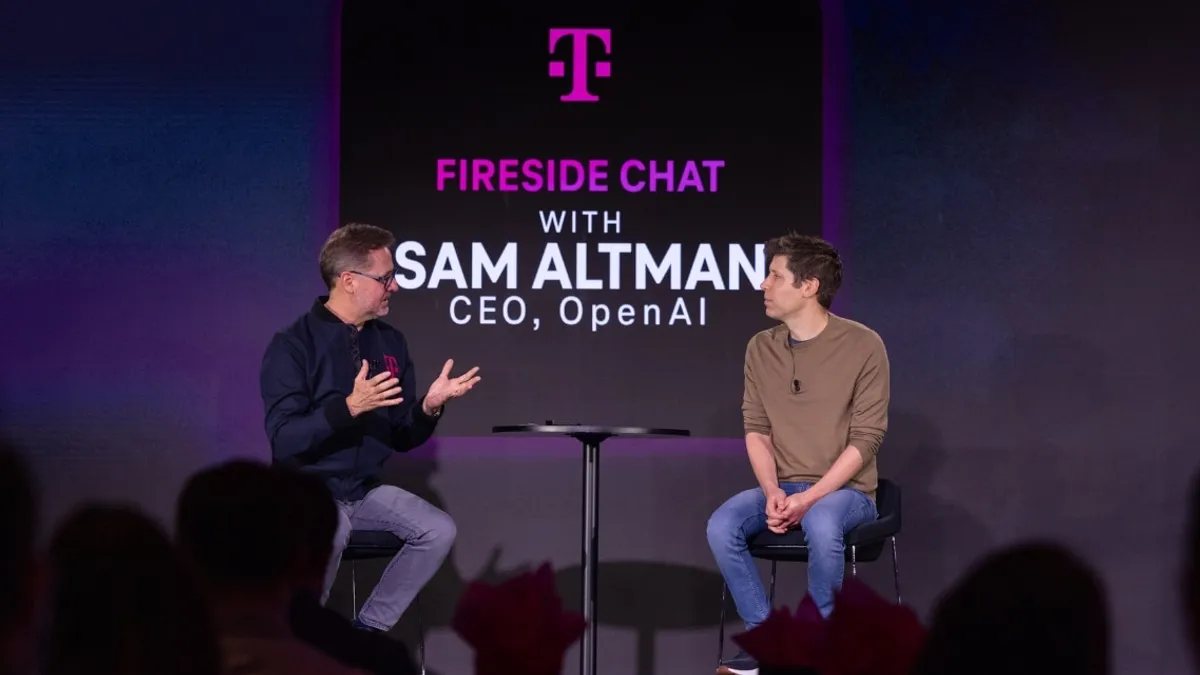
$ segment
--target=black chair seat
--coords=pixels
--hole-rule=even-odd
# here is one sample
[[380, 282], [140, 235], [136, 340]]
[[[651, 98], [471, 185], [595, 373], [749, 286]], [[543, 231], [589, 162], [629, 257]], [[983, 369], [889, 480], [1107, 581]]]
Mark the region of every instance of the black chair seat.
[[390, 532], [353, 530], [351, 534], [347, 545], [342, 554], [342, 559], [349, 561], [394, 557], [402, 548], [405, 544], [401, 538]]
[[[767, 532], [754, 538], [749, 545], [750, 554], [756, 559], [784, 562], [808, 562], [808, 550], [802, 530], [796, 529], [782, 535]], [[882, 554], [886, 540], [877, 538], [866, 544], [852, 542], [849, 534], [845, 540], [845, 559], [860, 562], [871, 562], [877, 560]]]
[[[885, 479], [879, 481], [876, 496], [876, 504], [879, 516], [876, 520], [861, 525], [848, 532], [844, 538], [846, 559], [862, 562], [876, 561], [882, 554], [887, 540], [901, 531], [900, 489], [896, 484]], [[753, 557], [766, 560], [790, 562], [808, 562], [808, 550], [803, 531], [798, 527], [782, 535], [765, 531], [753, 537], [747, 542], [749, 551]]]

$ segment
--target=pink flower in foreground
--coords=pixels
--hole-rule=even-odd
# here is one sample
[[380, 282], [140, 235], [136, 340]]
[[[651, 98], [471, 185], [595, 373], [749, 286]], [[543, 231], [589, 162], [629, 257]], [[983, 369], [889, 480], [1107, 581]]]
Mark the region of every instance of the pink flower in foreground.
[[786, 607], [772, 611], [767, 620], [750, 631], [738, 635], [733, 638], [734, 642], [762, 663], [778, 667], [816, 667], [821, 661], [827, 627], [811, 597], [806, 596], [798, 607], [794, 616]]
[[765, 622], [751, 631], [735, 636], [734, 641], [759, 661], [766, 669], [794, 669], [809, 668], [823, 675], [906, 675], [914, 664], [923, 644], [925, 632], [916, 615], [910, 608], [888, 602], [859, 580], [847, 579], [836, 595], [835, 609], [827, 621], [821, 618], [810, 596], [806, 596], [793, 617], [787, 609], [775, 610]]
[[548, 563], [541, 566], [534, 572], [520, 575], [494, 586], [479, 582], [470, 583], [459, 602], [452, 623], [453, 628], [475, 651], [476, 675], [497, 675], [501, 673], [521, 673], [525, 675], [559, 675], [565, 652], [582, 635], [585, 625], [582, 616], [574, 612], [565, 611], [555, 589], [553, 573]]
[[915, 662], [924, 642], [925, 631], [912, 608], [885, 600], [864, 583], [852, 578], [846, 581], [836, 595], [835, 608], [829, 619], [823, 675], [906, 675]]

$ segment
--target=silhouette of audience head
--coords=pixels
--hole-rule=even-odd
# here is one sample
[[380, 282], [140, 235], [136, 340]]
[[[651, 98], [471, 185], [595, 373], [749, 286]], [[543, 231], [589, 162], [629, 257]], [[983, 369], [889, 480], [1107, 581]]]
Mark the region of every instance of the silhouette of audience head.
[[254, 591], [271, 593], [282, 599], [300, 588], [320, 596], [326, 567], [331, 556], [338, 515], [332, 495], [319, 479], [292, 470], [251, 461], [235, 460], [198, 473], [189, 480], [181, 495], [177, 511], [177, 536], [180, 547], [194, 563], [209, 589], [220, 592]]
[[295, 533], [298, 538], [293, 544], [299, 549], [292, 572], [296, 588], [320, 597], [322, 593], [326, 571], [332, 555], [339, 514], [332, 494], [323, 482], [312, 476], [281, 467], [275, 469], [280, 494], [278, 498], [292, 515], [294, 522], [300, 526]]
[[1200, 668], [1200, 472], [1193, 479], [1190, 496], [1185, 537], [1181, 581], [1184, 618], [1189, 645], [1197, 668]]
[[951, 589], [936, 606], [923, 653], [912, 673], [916, 675], [981, 675], [1021, 673], [1025, 675], [1072, 673], [1083, 675], [1106, 675], [1110, 672], [1109, 631], [1106, 596], [1098, 576], [1084, 561], [1059, 545], [1031, 543], [1003, 549], [985, 558]]
[[41, 599], [41, 571], [35, 554], [37, 509], [34, 486], [28, 468], [17, 452], [16, 448], [6, 441], [0, 441], [0, 674], [25, 668], [34, 657], [37, 609]]
[[45, 651], [44, 675], [133, 675], [157, 673], [184, 675], [217, 675], [219, 668], [216, 640], [205, 601], [161, 526], [132, 508], [96, 505], [81, 509], [68, 518], [54, 534], [49, 553], [53, 584], [52, 619]]
[[188, 480], [179, 498], [176, 515], [176, 536], [180, 548], [193, 563], [208, 591], [219, 594], [238, 594], [251, 593], [262, 597], [273, 596], [279, 603], [285, 603], [291, 592], [291, 580], [301, 552], [297, 545], [299, 529], [308, 526], [287, 502], [280, 498], [283, 491], [279, 470], [258, 462], [234, 460], [197, 473]]

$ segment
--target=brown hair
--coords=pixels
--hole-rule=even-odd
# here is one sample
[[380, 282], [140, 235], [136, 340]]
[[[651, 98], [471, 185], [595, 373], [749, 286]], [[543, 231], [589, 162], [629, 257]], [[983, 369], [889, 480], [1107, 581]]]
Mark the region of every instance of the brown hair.
[[766, 256], [768, 263], [778, 256], [787, 257], [787, 266], [794, 276], [794, 284], [798, 287], [803, 281], [816, 278], [819, 283], [817, 298], [819, 303], [827, 309], [831, 307], [834, 298], [842, 282], [842, 265], [838, 252], [830, 243], [819, 237], [792, 232], [770, 240], [766, 244]]
[[348, 223], [333, 232], [322, 247], [319, 257], [319, 267], [322, 278], [328, 288], [332, 289], [337, 278], [344, 272], [353, 268], [367, 266], [369, 253], [380, 248], [390, 249], [396, 243], [393, 235], [385, 229], [371, 225], [356, 223]]

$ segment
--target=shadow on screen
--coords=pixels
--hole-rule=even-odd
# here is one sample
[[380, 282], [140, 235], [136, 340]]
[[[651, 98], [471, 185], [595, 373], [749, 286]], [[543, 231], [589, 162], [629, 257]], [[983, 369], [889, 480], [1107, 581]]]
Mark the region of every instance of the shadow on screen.
[[[661, 631], [684, 630], [712, 627], [712, 647], [715, 666], [722, 579], [717, 571], [692, 566], [645, 561], [601, 562], [598, 574], [599, 596], [597, 606], [599, 625], [633, 630], [636, 635], [636, 675], [651, 675], [655, 673], [655, 635]], [[565, 606], [579, 608], [582, 604], [581, 566], [576, 565], [556, 570], [556, 586]], [[732, 601], [728, 601], [727, 616], [735, 616]]]
[[[965, 561], [981, 555], [992, 545], [991, 529], [962, 506], [937, 494], [934, 485], [945, 464], [948, 452], [940, 432], [931, 419], [915, 412], [894, 409], [889, 416], [889, 429], [879, 455], [880, 476], [894, 481], [900, 486], [902, 497], [902, 530], [897, 537], [899, 575], [903, 601], [923, 613], [927, 612], [938, 594], [962, 569]], [[860, 568], [860, 573], [888, 597], [892, 581], [889, 556], [885, 553], [878, 562]]]

